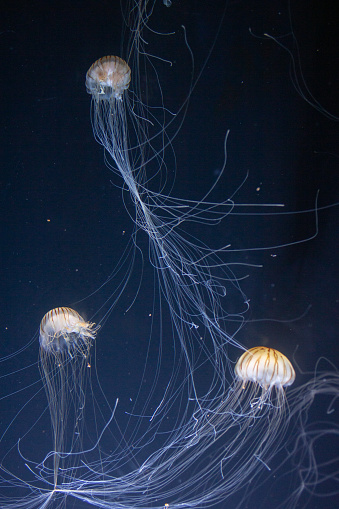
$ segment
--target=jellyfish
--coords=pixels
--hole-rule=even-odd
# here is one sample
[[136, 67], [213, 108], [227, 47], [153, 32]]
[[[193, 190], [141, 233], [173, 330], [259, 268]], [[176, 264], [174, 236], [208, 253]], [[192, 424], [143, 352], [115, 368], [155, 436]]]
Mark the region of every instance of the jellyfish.
[[131, 77], [131, 72], [129, 67], [123, 59], [115, 56], [106, 56], [96, 61], [87, 72], [86, 79], [86, 88], [88, 93], [95, 97], [97, 101], [113, 98], [121, 101], [124, 90], [128, 89]]
[[46, 471], [49, 471], [48, 462], [49, 458], [53, 457], [53, 476], [54, 488], [58, 483], [59, 470], [65, 467], [69, 455], [74, 458], [82, 440], [83, 414], [84, 414], [87, 373], [90, 367], [90, 350], [98, 329], [94, 323], [86, 322], [79, 313], [69, 307], [58, 307], [47, 312], [41, 320], [40, 329], [40, 366], [46, 392], [52, 425], [54, 449], [44, 460]]
[[[240, 381], [243, 389], [245, 390], [248, 384], [252, 387], [251, 391], [257, 393], [259, 388], [263, 388], [261, 396], [257, 398], [257, 403], [260, 405], [270, 402], [270, 398], [274, 389], [276, 390], [276, 396], [280, 399], [285, 397], [283, 388], [292, 385], [295, 379], [295, 371], [289, 359], [277, 350], [267, 347], [254, 347], [244, 352], [238, 360], [235, 366], [235, 371], [236, 379]], [[281, 407], [281, 401], [278, 406]]]

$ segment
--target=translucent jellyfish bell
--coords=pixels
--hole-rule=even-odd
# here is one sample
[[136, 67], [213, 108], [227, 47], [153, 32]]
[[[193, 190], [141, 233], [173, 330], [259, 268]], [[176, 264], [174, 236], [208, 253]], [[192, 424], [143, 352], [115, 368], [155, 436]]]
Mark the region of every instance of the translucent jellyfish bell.
[[54, 353], [67, 351], [68, 353], [77, 352], [85, 356], [87, 355], [93, 339], [94, 339], [98, 328], [94, 326], [95, 324], [87, 322], [83, 319], [79, 313], [72, 309], [67, 307], [60, 307], [50, 310], [43, 318], [40, 325], [40, 347], [47, 353]]
[[235, 373], [238, 378], [245, 383], [248, 381], [257, 383], [264, 388], [275, 386], [288, 386], [292, 385], [295, 379], [295, 371], [290, 361], [283, 354], [276, 350], [271, 348], [261, 346], [252, 348], [245, 352], [239, 359], [235, 367]]
[[128, 89], [131, 77], [131, 70], [127, 63], [119, 57], [115, 56], [105, 56], [94, 62], [86, 74], [86, 91], [98, 100], [111, 98], [112, 96], [116, 99], [121, 100], [124, 90]]

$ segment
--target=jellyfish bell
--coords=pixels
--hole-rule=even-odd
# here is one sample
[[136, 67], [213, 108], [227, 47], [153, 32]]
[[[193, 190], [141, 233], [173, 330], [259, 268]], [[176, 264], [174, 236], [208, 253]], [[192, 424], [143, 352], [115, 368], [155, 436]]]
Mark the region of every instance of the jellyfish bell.
[[128, 89], [131, 77], [131, 70], [127, 63], [121, 58], [117, 56], [106, 56], [95, 61], [89, 69], [86, 75], [86, 88], [88, 93], [97, 100], [114, 98], [121, 101], [123, 92]]
[[261, 346], [252, 348], [243, 353], [237, 362], [235, 368], [235, 373], [238, 379], [244, 384], [248, 381], [258, 383], [261, 387], [266, 388], [274, 386], [281, 387], [292, 385], [295, 379], [295, 372], [291, 363], [286, 356], [274, 349]]
[[268, 347], [258, 346], [250, 349], [244, 352], [238, 360], [234, 368], [236, 379], [235, 383], [238, 388], [238, 392], [245, 392], [251, 407], [257, 407], [260, 411], [264, 405], [275, 406], [281, 409], [285, 407], [286, 401], [284, 387], [292, 385], [295, 379], [295, 371], [289, 359], [280, 352], [274, 349]]
[[58, 307], [47, 312], [44, 316], [40, 324], [40, 335], [39, 337], [41, 349], [47, 353], [61, 353], [67, 351], [70, 355], [77, 353], [87, 357], [90, 347], [98, 329], [93, 323], [86, 322], [79, 313], [72, 309], [67, 307]]

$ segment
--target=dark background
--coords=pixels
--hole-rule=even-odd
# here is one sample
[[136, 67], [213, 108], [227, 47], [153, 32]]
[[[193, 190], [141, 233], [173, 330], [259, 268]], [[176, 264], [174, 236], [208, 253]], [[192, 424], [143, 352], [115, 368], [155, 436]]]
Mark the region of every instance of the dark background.
[[[235, 198], [237, 203], [284, 203], [288, 215], [231, 217], [215, 230], [192, 225], [192, 232], [213, 248], [230, 242], [236, 251], [228, 260], [263, 265], [259, 268], [242, 271], [250, 276], [242, 285], [251, 302], [250, 321], [237, 337], [246, 346], [265, 344], [279, 349], [293, 359], [301, 372], [312, 372], [320, 356], [338, 362], [338, 220], [337, 207], [323, 208], [338, 201], [337, 121], [314, 107], [315, 101], [334, 116], [338, 113], [337, 23], [333, 2], [291, 2], [289, 14], [288, 2], [229, 2], [218, 34], [225, 2], [175, 1], [168, 10], [160, 2], [150, 23], [156, 31], [177, 31], [175, 39], [157, 38], [149, 50], [173, 61], [173, 69], [161, 62], [157, 64], [167, 108], [175, 110], [186, 97], [191, 70], [180, 26], [185, 24], [189, 43], [195, 56], [195, 79], [205, 64], [204, 70], [194, 89], [185, 123], [174, 144], [178, 165], [174, 195], [197, 199], [212, 185], [222, 165], [224, 135], [229, 128], [227, 169], [212, 197], [217, 201], [231, 195], [249, 173], [248, 179]], [[106, 280], [119, 260], [133, 227], [121, 201], [120, 181], [104, 166], [102, 148], [94, 142], [89, 115], [90, 99], [84, 88], [85, 74], [91, 63], [101, 56], [120, 53], [122, 18], [119, 1], [53, 2], [14, 2], [3, 11], [1, 25], [1, 229], [1, 294], [0, 317], [1, 345], [5, 356], [25, 346], [34, 335], [43, 315], [55, 306], [70, 305], [90, 319], [114, 289], [109, 286], [80, 303]], [[130, 355], [149, 333], [147, 315], [153, 296], [148, 284], [127, 317], [125, 310], [133, 299], [141, 271], [137, 261], [135, 280], [111, 315], [99, 337], [106, 350], [97, 350], [102, 378], [109, 377], [111, 369], [122, 383], [116, 391], [122, 401], [132, 395], [127, 380], [133, 384], [134, 360]], [[5, 373], [33, 363], [33, 367], [17, 375], [15, 383], [23, 387], [40, 380], [37, 366], [38, 346], [36, 341], [22, 355], [8, 362]], [[298, 77], [301, 69], [305, 84], [314, 96], [313, 105], [300, 96], [293, 85], [290, 54], [262, 34], [274, 35], [297, 58], [294, 34], [299, 46], [300, 63], [296, 62]], [[3, 401], [5, 427], [27, 397], [19, 394]], [[312, 241], [299, 243], [315, 234], [315, 213], [295, 213], [314, 209], [318, 190], [319, 233]], [[312, 498], [309, 507], [333, 507], [333, 500]], [[140, 243], [146, 258], [144, 279], [152, 273], [147, 264], [147, 240], [141, 236]], [[19, 419], [24, 430], [28, 407]], [[4, 380], [3, 395], [13, 391]], [[128, 361], [127, 371], [119, 361], [120, 356]], [[13, 436], [24, 433], [14, 425]], [[96, 320], [102, 318], [104, 311], [97, 313]], [[125, 347], [119, 354], [122, 337]], [[216, 43], [208, 60], [209, 49]], [[284, 243], [289, 247], [274, 249]]]

